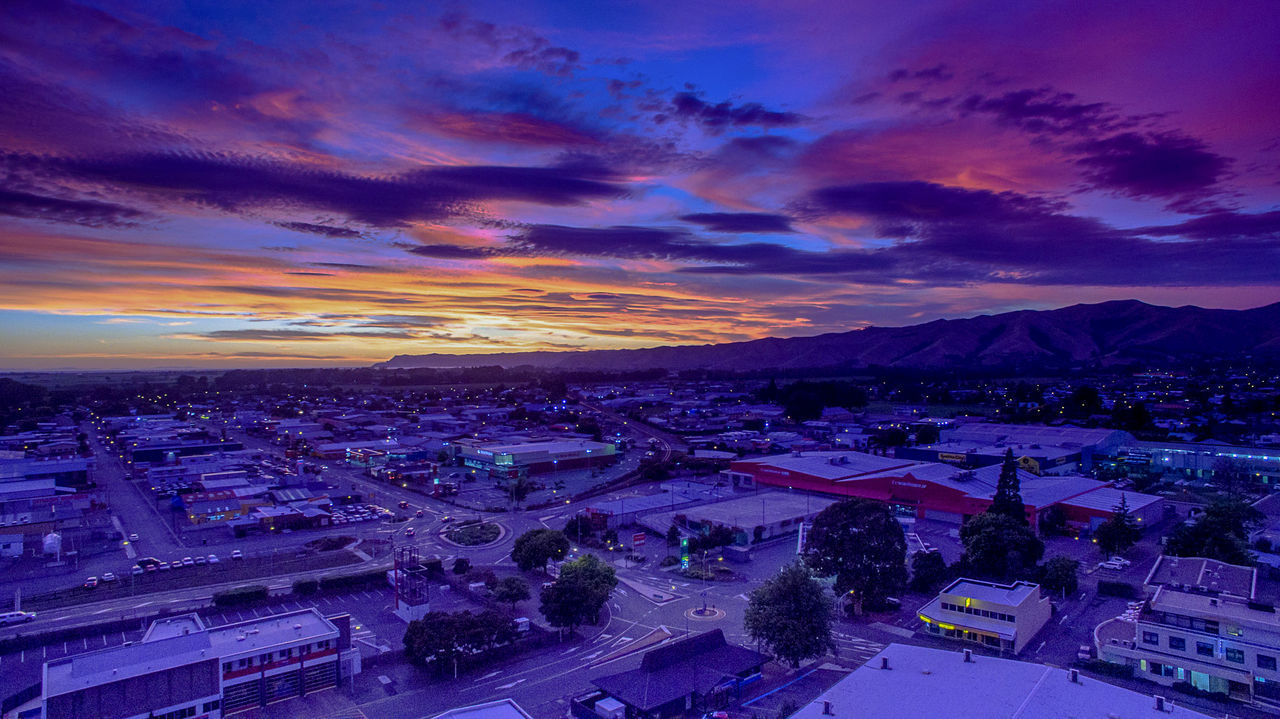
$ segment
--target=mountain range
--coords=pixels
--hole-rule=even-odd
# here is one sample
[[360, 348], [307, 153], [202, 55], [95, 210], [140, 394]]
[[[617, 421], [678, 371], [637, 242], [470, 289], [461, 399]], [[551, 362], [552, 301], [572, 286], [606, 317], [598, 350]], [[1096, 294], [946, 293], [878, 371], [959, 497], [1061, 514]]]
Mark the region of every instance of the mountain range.
[[793, 369], [888, 367], [930, 369], [943, 368], [1060, 367], [1183, 360], [1200, 357], [1238, 357], [1251, 354], [1280, 354], [1280, 303], [1246, 310], [1207, 309], [1193, 306], [1173, 307], [1155, 306], [1131, 299], [1040, 311], [1027, 310], [899, 327], [872, 327], [808, 337], [771, 338], [731, 343], [618, 350], [552, 351], [458, 355], [441, 354], [401, 355], [374, 366], [389, 369], [491, 366], [602, 370], [667, 369], [752, 370], [766, 368]]

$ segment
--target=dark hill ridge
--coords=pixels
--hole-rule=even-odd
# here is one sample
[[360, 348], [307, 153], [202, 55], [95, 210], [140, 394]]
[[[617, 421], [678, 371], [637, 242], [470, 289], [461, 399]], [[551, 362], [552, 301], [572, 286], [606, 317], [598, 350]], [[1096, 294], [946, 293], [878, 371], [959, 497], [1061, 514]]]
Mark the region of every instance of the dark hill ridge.
[[738, 370], [769, 368], [804, 369], [830, 367], [971, 368], [1028, 365], [1057, 366], [1082, 363], [1116, 363], [1134, 360], [1158, 361], [1210, 356], [1232, 357], [1251, 353], [1280, 354], [1280, 303], [1247, 310], [1206, 309], [1192, 306], [1169, 308], [1130, 300], [1076, 305], [1049, 311], [1027, 310], [955, 320], [942, 320], [906, 327], [875, 327], [808, 337], [766, 339], [714, 345], [653, 347], [644, 349], [456, 355], [400, 355], [375, 367], [402, 368], [493, 366], [530, 366], [566, 369], [630, 370], [644, 368]]

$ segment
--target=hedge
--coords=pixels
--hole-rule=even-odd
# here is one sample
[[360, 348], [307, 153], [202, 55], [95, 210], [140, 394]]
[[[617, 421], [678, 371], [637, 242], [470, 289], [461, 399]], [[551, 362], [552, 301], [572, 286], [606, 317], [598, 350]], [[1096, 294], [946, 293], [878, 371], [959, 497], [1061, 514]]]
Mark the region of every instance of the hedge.
[[301, 596], [307, 596], [319, 593], [319, 579], [299, 579], [294, 581], [292, 587], [292, 593]]
[[216, 593], [212, 597], [214, 606], [221, 607], [242, 606], [265, 600], [269, 597], [268, 587], [261, 585], [251, 585]]
[[381, 570], [375, 570], [352, 574], [320, 577], [319, 582], [319, 591], [325, 591], [382, 585], [386, 584], [386, 569]]

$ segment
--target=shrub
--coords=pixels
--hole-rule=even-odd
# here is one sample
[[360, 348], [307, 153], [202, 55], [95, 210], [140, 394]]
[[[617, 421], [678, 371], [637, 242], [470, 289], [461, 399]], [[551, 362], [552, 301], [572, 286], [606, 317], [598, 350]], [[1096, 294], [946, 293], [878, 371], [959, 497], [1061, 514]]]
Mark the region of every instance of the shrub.
[[338, 589], [348, 589], [358, 587], [366, 587], [386, 584], [386, 570], [373, 570], [365, 572], [354, 574], [321, 577], [319, 581], [319, 591], [326, 591]]
[[1123, 582], [1102, 580], [1098, 582], [1098, 595], [1113, 596], [1130, 599], [1138, 598], [1139, 594], [1138, 589], [1134, 585]]
[[1199, 698], [1225, 703], [1229, 701], [1228, 695], [1224, 693], [1208, 691], [1200, 689], [1185, 681], [1180, 681], [1170, 685], [1173, 689], [1182, 693]]
[[675, 556], [665, 556], [660, 562], [660, 567], [666, 567], [673, 566], [680, 563], [680, 558]]
[[1132, 678], [1134, 674], [1134, 666], [1110, 662], [1098, 659], [1090, 659], [1088, 660], [1078, 660], [1073, 663], [1076, 667], [1097, 673], [1109, 676], [1127, 678]]
[[224, 607], [243, 606], [266, 600], [269, 594], [267, 586], [258, 585], [241, 587], [213, 594], [213, 606]]
[[319, 579], [299, 579], [294, 581], [292, 587], [292, 593], [299, 596], [307, 596], [319, 593]]

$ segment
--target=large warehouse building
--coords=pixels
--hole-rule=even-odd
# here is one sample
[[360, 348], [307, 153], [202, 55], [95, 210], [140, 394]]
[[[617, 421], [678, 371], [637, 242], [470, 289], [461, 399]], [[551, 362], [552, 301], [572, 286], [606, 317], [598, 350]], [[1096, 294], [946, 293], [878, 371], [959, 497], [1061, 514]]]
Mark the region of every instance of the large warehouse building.
[[456, 441], [458, 452], [465, 466], [486, 471], [493, 477], [510, 477], [575, 469], [585, 467], [602, 467], [612, 464], [616, 459], [616, 448], [613, 444], [580, 439], [554, 439], [514, 443], [494, 442], [473, 442], [464, 439]]
[[[888, 503], [900, 516], [959, 523], [985, 510], [993, 499], [1001, 467], [996, 465], [970, 470], [946, 464], [923, 462], [852, 452], [803, 452], [734, 462], [726, 474], [739, 487], [762, 485], [873, 499]], [[1122, 493], [1099, 481], [1077, 476], [1041, 476], [1019, 469], [1020, 490], [1031, 526], [1036, 526], [1050, 507], [1059, 506], [1072, 526], [1092, 528], [1110, 516]], [[1127, 492], [1122, 494], [1135, 518], [1143, 524], [1158, 522], [1163, 512], [1163, 497]]]

